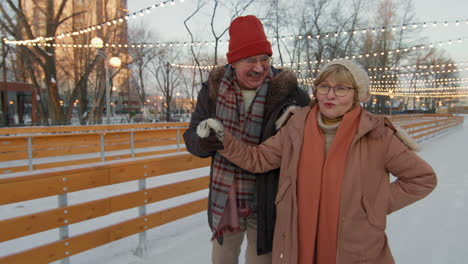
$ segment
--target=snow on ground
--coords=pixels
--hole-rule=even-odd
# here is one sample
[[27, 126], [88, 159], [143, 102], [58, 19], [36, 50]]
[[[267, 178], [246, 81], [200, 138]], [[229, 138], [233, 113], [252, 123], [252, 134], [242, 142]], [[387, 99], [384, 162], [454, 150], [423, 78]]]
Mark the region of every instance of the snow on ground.
[[[439, 264], [443, 263], [454, 264], [468, 263], [468, 228], [464, 227], [468, 220], [468, 211], [463, 209], [468, 199], [464, 192], [468, 189], [468, 126], [465, 120], [465, 125], [421, 143], [423, 149], [419, 154], [433, 166], [438, 176], [438, 185], [435, 191], [425, 199], [396, 212], [389, 216], [387, 231], [390, 246], [397, 264]], [[179, 264], [190, 263], [210, 263], [211, 235], [207, 223], [206, 212], [202, 212], [147, 231], [148, 242], [146, 257], [140, 258], [133, 254], [138, 244], [138, 235], [128, 237], [107, 245], [72, 256], [69, 262], [73, 264], [84, 263], [140, 264], [167, 263]], [[0, 257], [30, 247], [39, 242], [50, 241], [57, 237], [57, 230], [52, 230], [21, 239], [0, 243]], [[70, 235], [77, 234], [137, 216], [137, 209], [128, 210], [82, 223], [78, 223], [70, 227]], [[19, 203], [0, 207], [0, 220], [12, 215], [22, 215], [34, 211], [56, 206], [56, 198], [45, 198], [26, 203]], [[189, 171], [157, 177], [148, 181], [148, 188], [169, 183], [209, 175], [208, 167]], [[208, 196], [207, 190], [198, 192], [156, 203], [148, 207], [148, 213]], [[104, 192], [114, 194], [136, 190], [138, 185], [134, 181], [109, 187]], [[88, 200], [102, 194], [103, 189], [99, 195], [90, 191], [69, 194], [70, 204], [81, 202], [80, 197], [86, 196]], [[239, 263], [244, 263], [242, 251]]]
[[466, 114], [464, 126], [444, 135], [429, 140], [421, 144], [422, 150], [419, 155], [432, 165], [438, 176], [438, 185], [432, 194], [420, 201], [402, 210], [396, 212], [389, 217], [387, 232], [390, 246], [398, 264], [414, 264], [418, 263], [433, 264], [463, 264], [468, 263], [468, 229], [466, 225], [468, 221], [468, 212], [464, 207], [468, 202], [468, 196], [464, 194], [468, 191], [468, 123]]

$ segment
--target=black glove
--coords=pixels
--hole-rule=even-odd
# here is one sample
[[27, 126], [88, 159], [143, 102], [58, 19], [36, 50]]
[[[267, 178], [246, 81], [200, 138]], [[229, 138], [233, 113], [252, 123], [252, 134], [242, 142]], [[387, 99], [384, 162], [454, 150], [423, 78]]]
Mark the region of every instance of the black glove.
[[215, 151], [224, 149], [223, 143], [220, 141], [216, 135], [215, 131], [212, 129], [210, 129], [210, 133], [208, 137], [202, 138], [200, 136], [199, 140], [199, 144], [202, 149], [207, 152], [215, 152]]

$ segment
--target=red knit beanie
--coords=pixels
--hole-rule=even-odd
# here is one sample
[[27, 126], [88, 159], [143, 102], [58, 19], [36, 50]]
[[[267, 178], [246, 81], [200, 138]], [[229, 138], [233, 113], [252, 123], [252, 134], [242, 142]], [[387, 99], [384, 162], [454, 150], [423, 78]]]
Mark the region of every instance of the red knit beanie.
[[264, 31], [263, 26], [258, 18], [252, 15], [242, 16], [238, 17], [232, 21], [229, 30], [230, 39], [229, 42], [229, 50], [227, 54], [228, 63], [231, 64], [241, 59], [261, 54], [265, 54], [272, 55], [271, 43], [268, 41]]

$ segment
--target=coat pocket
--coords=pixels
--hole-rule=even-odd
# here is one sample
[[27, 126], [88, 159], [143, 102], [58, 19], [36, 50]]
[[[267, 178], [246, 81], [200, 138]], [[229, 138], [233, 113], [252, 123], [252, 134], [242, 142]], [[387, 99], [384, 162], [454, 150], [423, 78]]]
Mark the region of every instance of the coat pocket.
[[291, 181], [289, 177], [285, 178], [287, 179], [282, 180], [280, 179], [279, 183], [278, 190], [275, 201], [275, 204], [278, 204], [284, 197], [286, 192], [290, 189], [291, 185]]
[[374, 203], [369, 202], [366, 198], [367, 197], [363, 197], [362, 199], [364, 210], [367, 216], [368, 222], [373, 226], [381, 230], [385, 230], [386, 228], [386, 218], [387, 216], [385, 212], [386, 212], [386, 208], [383, 208], [379, 206], [374, 202]]

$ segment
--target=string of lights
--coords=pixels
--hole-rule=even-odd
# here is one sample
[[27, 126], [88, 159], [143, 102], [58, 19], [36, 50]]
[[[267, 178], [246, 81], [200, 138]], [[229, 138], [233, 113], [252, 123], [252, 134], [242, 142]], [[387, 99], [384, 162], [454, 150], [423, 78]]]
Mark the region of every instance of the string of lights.
[[468, 78], [439, 78], [439, 79], [419, 80], [371, 80], [370, 83], [382, 83], [386, 84], [397, 83], [414, 83], [418, 85], [420, 84], [433, 83], [457, 83], [468, 82]]
[[[468, 62], [460, 62], [462, 63], [446, 64], [426, 65], [410, 65], [398, 67], [372, 68], [368, 68], [369, 73], [370, 72], [385, 71], [398, 71], [407, 70], [424, 69], [443, 68], [447, 67], [452, 68], [460, 66], [468, 65]], [[301, 70], [293, 70], [294, 72], [305, 73], [303, 72], [310, 73], [320, 72], [320, 70], [319, 69], [315, 70], [303, 69], [299, 69]]]
[[393, 67], [387, 68], [389, 67], [381, 68], [369, 68], [368, 70], [369, 72], [376, 71], [395, 71], [417, 69], [427, 69], [451, 67], [454, 67], [468, 65], [468, 62], [459, 62], [461, 63], [448, 64], [444, 64], [426, 65], [410, 65], [398, 67]]
[[[459, 44], [464, 42], [468, 38], [461, 38], [461, 37], [456, 40], [439, 41], [438, 43], [422, 44], [406, 48], [399, 48], [391, 50], [384, 52], [375, 52], [357, 55], [347, 55], [343, 57], [339, 58], [326, 59], [322, 60], [293, 62], [285, 63], [288, 65], [294, 65], [298, 66], [318, 64], [330, 62], [337, 59], [358, 59], [390, 55], [405, 52], [403, 53], [409, 52], [429, 49], [435, 46], [441, 46], [446, 44], [451, 45], [457, 43]], [[177, 64], [173, 63], [172, 66], [175, 67], [193, 69], [211, 70], [216, 65], [195, 65]], [[282, 66], [280, 64], [275, 63], [271, 64], [276, 67]], [[315, 70], [310, 70], [311, 72], [315, 72]], [[309, 71], [308, 69], [304, 71]]]
[[445, 28], [448, 27], [453, 26], [457, 27], [461, 25], [468, 25], [468, 19], [464, 19], [460, 20], [447, 21], [439, 22], [441, 21], [413, 23], [409, 25], [404, 24], [396, 25], [391, 25], [384, 27], [369, 27], [360, 29], [350, 30], [339, 32], [327, 32], [322, 34], [308, 35], [290, 35], [280, 36], [279, 38], [273, 37], [268, 38], [276, 41], [278, 38], [284, 41], [288, 39], [291, 40], [315, 39], [337, 37], [341, 35], [356, 35], [360, 33], [365, 34], [369, 33], [388, 32], [403, 31], [412, 29], [425, 28], [430, 27], [435, 28], [441, 25]]
[[[452, 69], [446, 70], [434, 71], [430, 71], [418, 73], [403, 73], [399, 74], [383, 75], [373, 75], [369, 76], [371, 80], [370, 81], [371, 83], [377, 81], [383, 82], [381, 81], [383, 80], [372, 80], [374, 79], [387, 78], [404, 77], [408, 77], [419, 76], [436, 74], [445, 73], [455, 72], [468, 71], [468, 67], [463, 67], [465, 68], [461, 68], [450, 70]], [[310, 78], [298, 78], [298, 81], [304, 83], [312, 83], [316, 79], [308, 77]], [[467, 80], [467, 78], [462, 78], [463, 80]], [[407, 80], [405, 80], [409, 82], [411, 81]], [[392, 82], [396, 82], [395, 80]]]
[[[144, 16], [151, 13], [153, 9], [159, 8], [163, 8], [167, 5], [174, 6], [175, 4], [175, 0], [169, 0], [163, 2], [159, 4], [154, 4], [151, 6], [134, 12], [128, 13], [126, 15], [112, 19], [102, 23], [93, 25], [73, 31], [68, 32], [59, 34], [55, 36], [45, 37], [47, 36], [40, 36], [34, 39], [18, 40], [11, 40], [5, 39], [5, 43], [15, 45], [26, 45], [34, 43], [41, 44], [41, 42], [48, 42], [55, 39], [62, 39], [68, 37], [80, 35], [99, 30], [105, 27], [121, 24], [126, 21], [132, 18], [133, 19]], [[180, 2], [184, 2], [184, 0], [180, 0]], [[48, 43], [43, 43], [44, 45]], [[67, 45], [66, 43], [62, 45]], [[85, 45], [80, 45], [83, 47]]]
[[[428, 98], [451, 98], [468, 97], [468, 86], [456, 87], [430, 87], [414, 89], [409, 88], [405, 88], [399, 87], [391, 89], [382, 89], [378, 87], [372, 86], [370, 88], [370, 93], [373, 95], [389, 96], [390, 98], [397, 97]], [[312, 85], [312, 83], [308, 83], [306, 84]]]
[[387, 86], [377, 86], [373, 85], [372, 87], [371, 85], [371, 90], [378, 92], [383, 92], [392, 90], [393, 91], [426, 91], [455, 90], [463, 90], [468, 89], [468, 86], [442, 86], [436, 87], [432, 86], [414, 87], [409, 85], [407, 86], [403, 85]]
[[403, 53], [414, 51], [427, 49], [432, 48], [437, 45], [441, 46], [445, 44], [451, 45], [455, 43], [462, 43], [466, 38], [463, 39], [459, 37], [456, 41], [450, 40], [445, 41], [441, 41], [437, 44], [431, 43], [426, 45], [424, 44], [416, 45], [411, 47], [405, 48], [399, 48], [385, 52], [384, 51], [378, 52], [369, 53], [357, 55], [347, 55], [341, 58], [335, 58], [317, 61], [318, 60], [312, 61], [304, 61], [296, 63], [297, 62], [293, 62], [293, 65], [303, 65], [314, 64], [327, 63], [337, 59], [358, 59], [388, 55], [405, 52]]
[[467, 97], [468, 95], [468, 91], [464, 92], [447, 92], [427, 93], [398, 93], [378, 92], [371, 92], [372, 95], [390, 96], [397, 97], [404, 97], [409, 98], [407, 97], [414, 98], [456, 98]]
[[208, 70], [212, 70], [217, 65], [189, 65], [179, 64], [171, 63], [171, 67], [181, 68], [186, 69], [195, 69]]
[[[177, 47], [192, 45], [192, 46], [197, 45], [193, 43], [191, 44], [186, 42], [182, 44], [174, 42], [170, 42], [168, 43], [164, 42], [158, 43], [135, 43], [131, 44], [117, 43], [107, 43], [98, 45], [88, 44], [64, 43], [56, 43], [34, 42], [16, 41], [12, 41], [4, 38], [6, 44], [13, 45], [36, 46], [49, 46], [53, 47], [76, 48], [100, 48], [104, 46], [109, 47], [116, 47], [123, 48], [121, 47], [130, 48], [140, 48], [144, 47], [144, 48], [148, 47], [153, 48], [168, 47], [172, 47], [176, 46]], [[208, 45], [211, 43], [207, 43], [204, 45]], [[202, 45], [200, 42], [199, 46]], [[214, 41], [213, 44], [214, 46]]]
[[[409, 83], [419, 85], [427, 85], [427, 83], [442, 83], [446, 84], [451, 83], [459, 83], [468, 82], [468, 78], [442, 78], [438, 79], [420, 80], [373, 80], [371, 79], [377, 76], [370, 76], [371, 80], [370, 81], [371, 85], [373, 83], [381, 83], [386, 84], [383, 86], [386, 86], [391, 87], [393, 82], [393, 84], [398, 83]], [[298, 78], [298, 82], [306, 84], [313, 84], [315, 78], [307, 77], [309, 78]], [[426, 75], [433, 74], [434, 74], [434, 72], [430, 72]], [[464, 68], [464, 70], [468, 70], [468, 68]], [[405, 75], [407, 74], [402, 74]]]
[[457, 72], [468, 71], [468, 67], [462, 67], [464, 68], [450, 69], [446, 70], [430, 71], [411, 73], [403, 73], [395, 74], [379, 75], [375, 75], [369, 77], [372, 79], [389, 78], [404, 77], [408, 77], [429, 75], [436, 74], [453, 73]]
[[[122, 23], [130, 19], [140, 17], [151, 13], [152, 9], [159, 7], [164, 7], [167, 3], [174, 5], [176, 0], [172, 0], [156, 4], [149, 7], [103, 23], [84, 28], [71, 32], [64, 33], [51, 37], [47, 37], [41, 36], [35, 39], [29, 40], [21, 40], [17, 41], [5, 40], [6, 44], [17, 45], [40, 46], [48, 46], [68, 48], [99, 48], [103, 45], [98, 46], [91, 44], [53, 43], [46, 43], [54, 39], [61, 39], [102, 29], [103, 27], [117, 25]], [[468, 96], [468, 87], [464, 86], [458, 87], [454, 86], [448, 87], [428, 87], [426, 82], [423, 87], [414, 87], [414, 85], [402, 85], [400, 80], [398, 84], [390, 85], [386, 83], [385, 85], [373, 85], [371, 88], [372, 94], [377, 95], [415, 97], [461, 97]], [[455, 21], [414, 23], [413, 25], [405, 25], [377, 28], [369, 28], [350, 31], [344, 31], [340, 33], [334, 32], [330, 32], [318, 35], [297, 35], [281, 36], [281, 40], [308, 39], [313, 39], [337, 37], [341, 34], [350, 34], [355, 35], [359, 33], [367, 34], [381, 32], [406, 30], [410, 28], [415, 29], [420, 27], [424, 28], [429, 26], [436, 27], [440, 25], [447, 27], [452, 24], [456, 26], [463, 24], [468, 25], [468, 19], [461, 22], [457, 20]], [[378, 81], [373, 79], [419, 76], [464, 71], [468, 70], [468, 67], [464, 67], [467, 63], [463, 62], [458, 64], [416, 65], [412, 65], [390, 68], [368, 68], [369, 72], [413, 70], [419, 69], [424, 70], [430, 69], [433, 71], [428, 71], [412, 73], [404, 73], [370, 76], [371, 81]], [[465, 39], [459, 38], [455, 40], [442, 41], [425, 45], [418, 45], [407, 48], [396, 49], [385, 52], [376, 52], [357, 55], [348, 55], [343, 58], [350, 59], [374, 57], [395, 54], [395, 53], [415, 51], [447, 44], [462, 43]], [[128, 44], [118, 43], [105, 43], [104, 46], [109, 47], [122, 47], [129, 48], [179, 46], [207, 46], [216, 44], [214, 41], [199, 41], [197, 42], [168, 42], [146, 43], [132, 43]], [[176, 67], [194, 69], [211, 70], [215, 65], [203, 65], [199, 66], [195, 65], [171, 64], [172, 67]], [[338, 58], [318, 61], [309, 61], [295, 62], [291, 65], [308, 65], [329, 62]], [[305, 84], [311, 84], [314, 78], [305, 78], [298, 80]], [[294, 71], [298, 72], [319, 72], [319, 70], [313, 70], [303, 69]], [[221, 40], [218, 44], [229, 43], [228, 40]], [[451, 68], [460, 67], [457, 69], [445, 69], [443, 68]], [[422, 86], [422, 82], [416, 86]], [[276, 41], [277, 38], [270, 38]]]
[[[369, 33], [386, 32], [401, 31], [413, 29], [432, 27], [440, 27], [447, 28], [453, 26], [457, 27], [461, 25], [468, 25], [468, 19], [460, 19], [462, 20], [425, 22], [415, 23], [408, 25], [404, 24], [396, 25], [390, 25], [386, 27], [370, 27], [339, 32], [327, 32], [322, 34], [308, 35], [286, 35], [278, 37], [269, 37], [269, 40], [275, 41], [279, 39], [284, 40], [307, 40], [325, 38], [337, 37], [341, 35], [356, 35], [359, 33], [365, 34]], [[32, 40], [7, 40], [10, 44], [23, 45], [30, 43], [35, 43], [45, 41], [47, 42], [56, 38], [60, 39], [66, 37], [83, 34], [100, 29], [105, 26], [110, 26], [115, 25], [131, 18], [137, 18], [146, 14], [150, 14], [152, 9], [159, 7], [163, 7], [168, 3], [175, 5], [175, 0], [170, 0], [152, 6], [126, 15], [100, 24], [87, 27], [76, 31], [65, 33], [52, 37], [47, 37], [41, 36]], [[213, 41], [201, 40], [203, 41], [185, 42], [170, 42], [148, 43], [134, 44], [135, 46], [140, 45], [144, 45], [161, 47], [168, 46], [204, 46], [213, 45], [217, 44]], [[228, 44], [229, 40], [218, 39], [218, 45]], [[87, 47], [86, 44], [82, 44], [82, 47]], [[74, 45], [72, 44], [59, 44], [62, 45]], [[180, 0], [182, 3], [184, 0]]]

